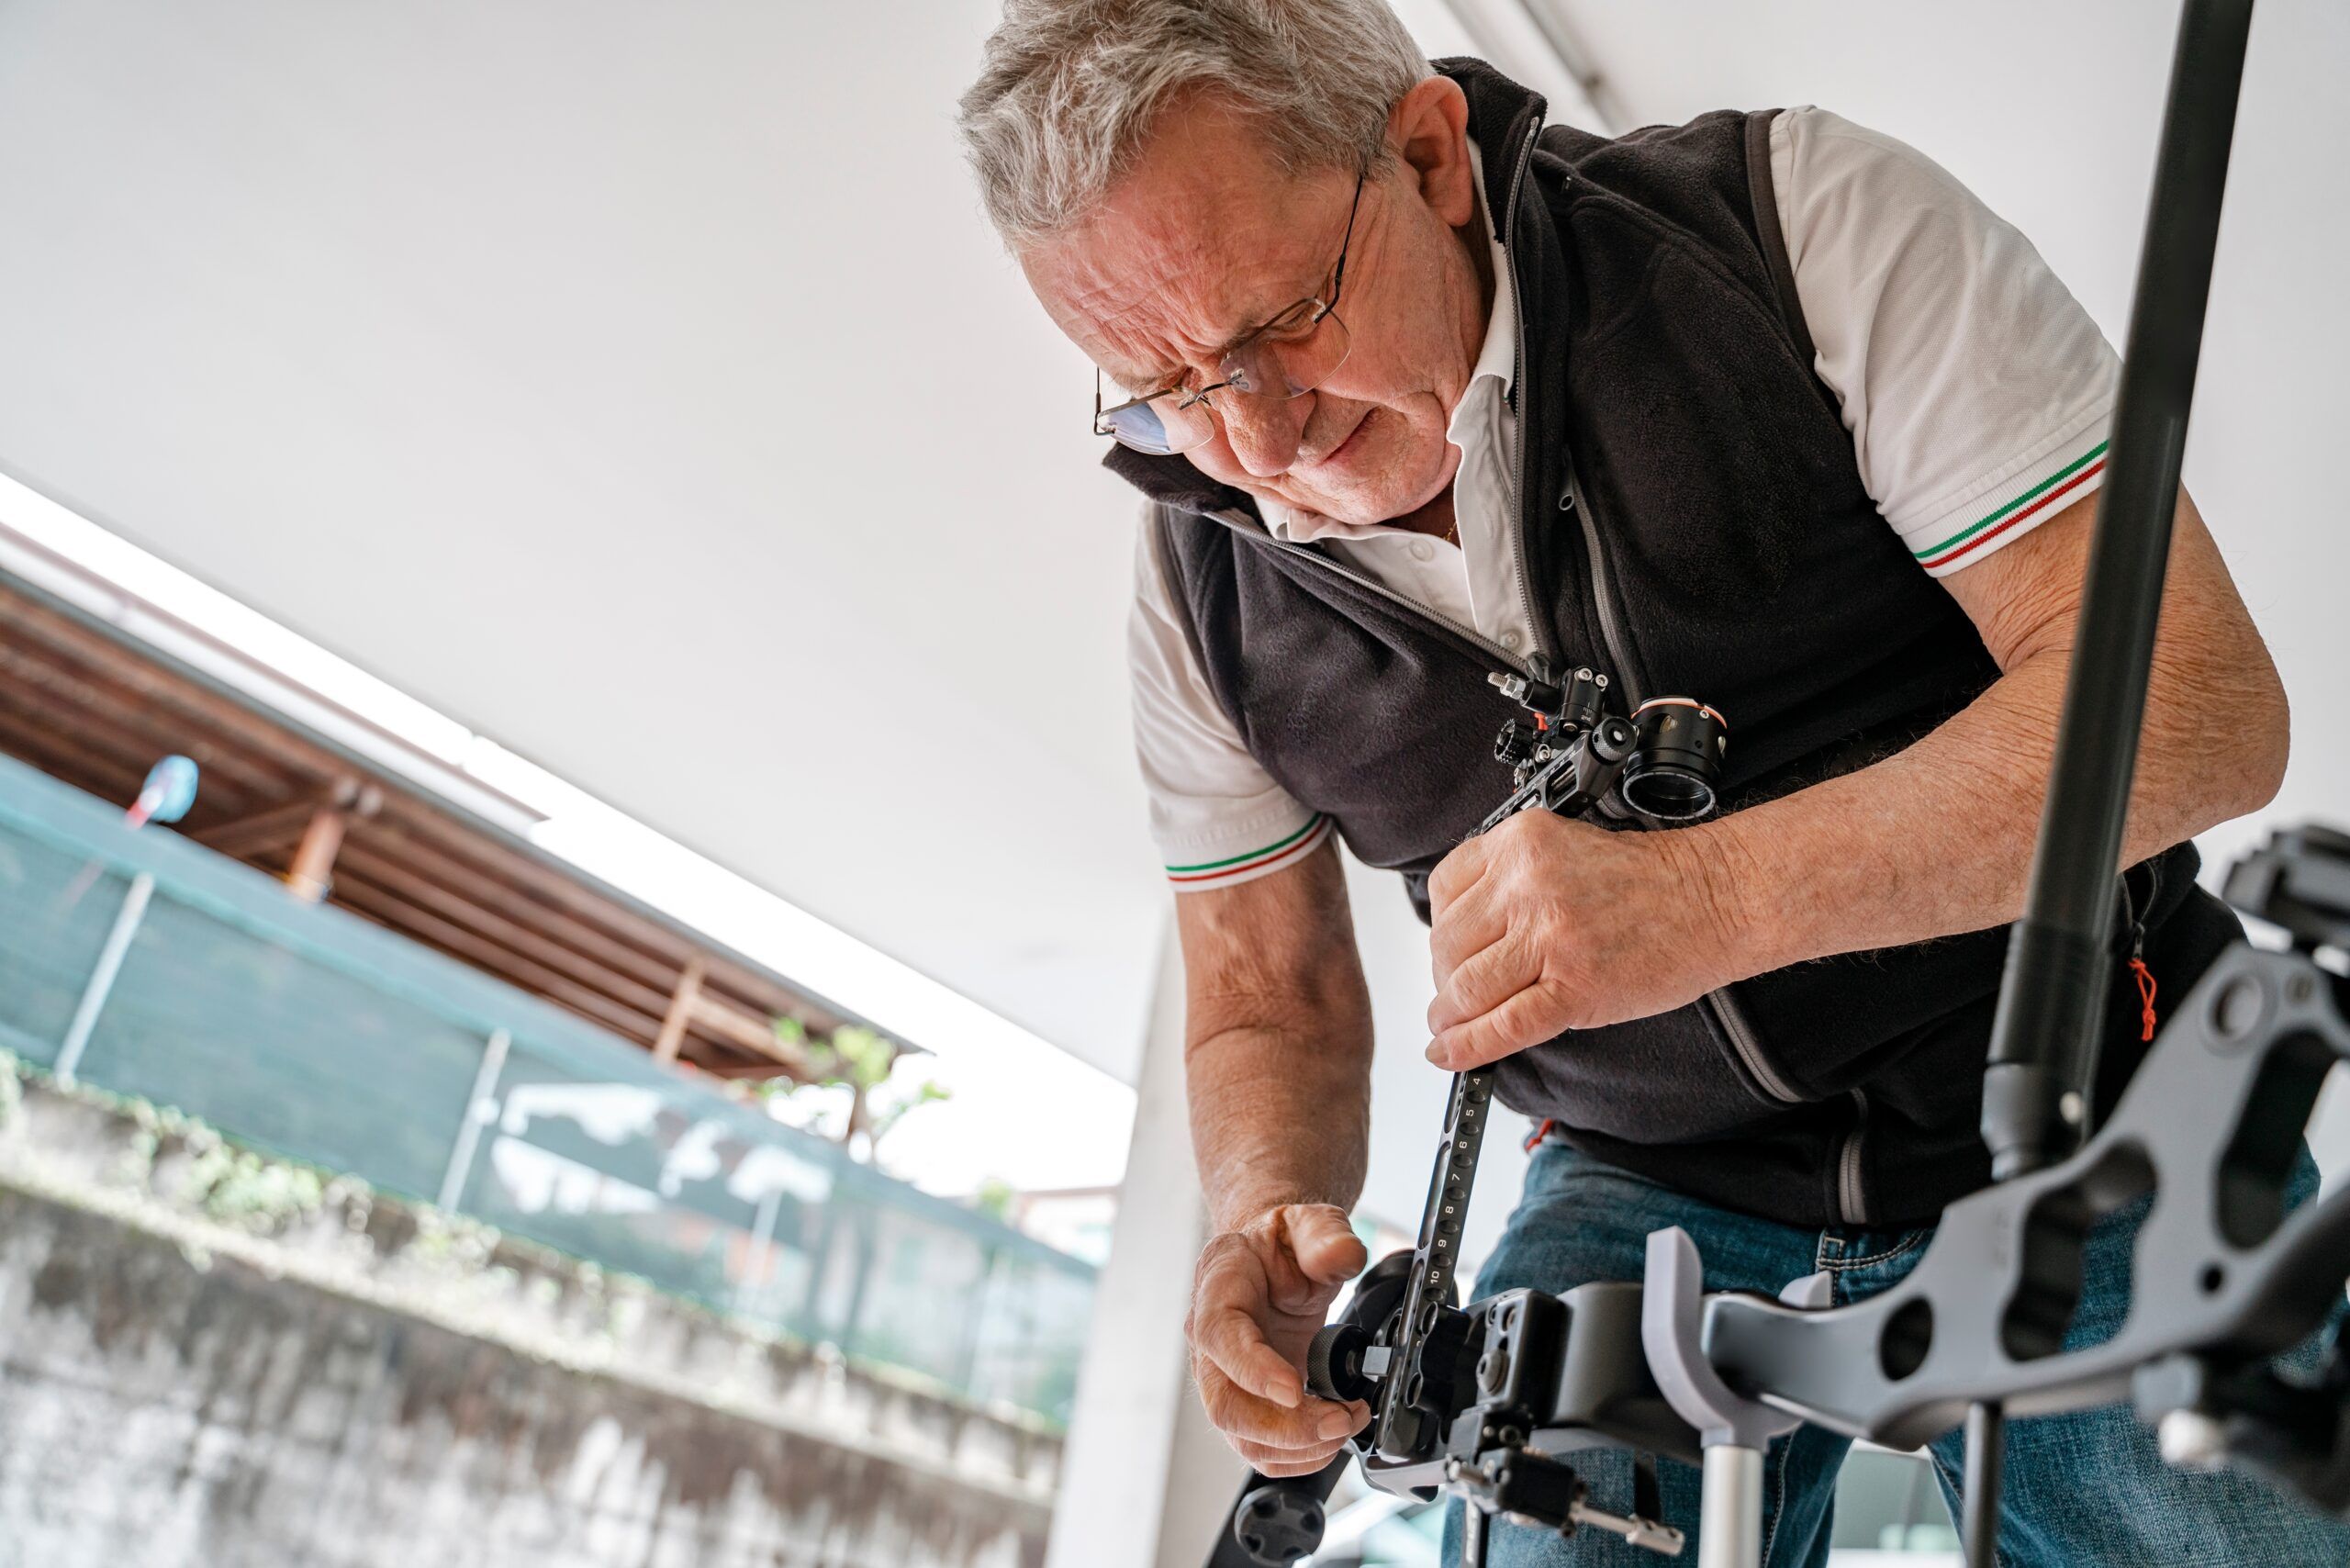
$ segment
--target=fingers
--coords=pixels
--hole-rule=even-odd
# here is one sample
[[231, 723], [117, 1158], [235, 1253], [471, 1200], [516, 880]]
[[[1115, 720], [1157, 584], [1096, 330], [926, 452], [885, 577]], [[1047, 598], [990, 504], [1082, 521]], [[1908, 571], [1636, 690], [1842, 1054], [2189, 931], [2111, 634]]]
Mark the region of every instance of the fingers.
[[1440, 986], [1453, 969], [1509, 930], [1509, 912], [1504, 900], [1494, 896], [1501, 883], [1490, 876], [1464, 891], [1444, 909], [1432, 914], [1430, 936], [1431, 970]]
[[[1346, 1439], [1343, 1436], [1304, 1449], [1288, 1450], [1227, 1435], [1226, 1441], [1243, 1460], [1260, 1473], [1275, 1477], [1312, 1473], [1324, 1466], [1345, 1447]], [[1357, 1401], [1347, 1406], [1352, 1425], [1350, 1431], [1359, 1431], [1368, 1424], [1370, 1414], [1368, 1406]]]
[[1202, 1256], [1185, 1332], [1193, 1349], [1193, 1374], [1208, 1417], [1243, 1456], [1269, 1474], [1302, 1474], [1320, 1467], [1368, 1417], [1368, 1408], [1309, 1397], [1296, 1363], [1268, 1338], [1277, 1327], [1302, 1358], [1304, 1335], [1318, 1321], [1337, 1282], [1360, 1271], [1367, 1258], [1341, 1210], [1327, 1204], [1295, 1204], [1268, 1211], [1242, 1229], [1214, 1238]]
[[1212, 1246], [1200, 1265], [1187, 1334], [1193, 1347], [1228, 1380], [1248, 1394], [1284, 1408], [1296, 1408], [1305, 1397], [1303, 1381], [1296, 1368], [1267, 1341], [1256, 1315], [1267, 1303], [1270, 1287], [1258, 1258], [1236, 1238], [1231, 1245]]
[[1494, 1008], [1439, 1032], [1427, 1049], [1427, 1059], [1445, 1070], [1459, 1072], [1480, 1067], [1554, 1036], [1565, 1026], [1560, 1002], [1538, 987], [1519, 991]]
[[1427, 1015], [1432, 1037], [1493, 1011], [1510, 997], [1536, 984], [1543, 977], [1543, 964], [1522, 942], [1506, 935], [1466, 958], [1444, 979]]
[[1337, 1284], [1358, 1274], [1368, 1262], [1367, 1251], [1340, 1208], [1326, 1204], [1292, 1205], [1282, 1212], [1282, 1224], [1290, 1252], [1306, 1279], [1319, 1284]]
[[[1245, 1452], [1241, 1455], [1253, 1470], [1270, 1478], [1278, 1479], [1313, 1474], [1321, 1470], [1344, 1444], [1333, 1446], [1331, 1453], [1315, 1460], [1250, 1459]], [[1236, 1451], [1240, 1451], [1241, 1445], [1227, 1439]]]
[[1203, 1407], [1212, 1424], [1228, 1439], [1253, 1443], [1293, 1457], [1319, 1455], [1325, 1459], [1362, 1422], [1356, 1406], [1312, 1398], [1294, 1408], [1282, 1407], [1240, 1390], [1214, 1366], [1202, 1362], [1194, 1367]]
[[1241, 1390], [1284, 1409], [1297, 1408], [1306, 1398], [1303, 1380], [1296, 1368], [1269, 1344], [1253, 1316], [1237, 1305], [1203, 1305], [1194, 1313], [1192, 1342], [1203, 1357]]
[[1441, 916], [1445, 910], [1481, 879], [1488, 858], [1486, 840], [1482, 835], [1463, 842], [1447, 854], [1431, 873], [1427, 886], [1432, 916]]

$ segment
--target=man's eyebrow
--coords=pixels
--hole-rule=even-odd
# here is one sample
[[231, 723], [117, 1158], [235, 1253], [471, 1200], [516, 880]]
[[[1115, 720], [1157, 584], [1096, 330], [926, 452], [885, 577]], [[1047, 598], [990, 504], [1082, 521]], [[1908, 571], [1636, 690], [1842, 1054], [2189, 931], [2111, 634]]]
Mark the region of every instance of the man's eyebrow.
[[[1292, 299], [1268, 314], [1254, 319], [1252, 323], [1227, 339], [1214, 351], [1214, 363], [1220, 363], [1278, 319], [1302, 305], [1312, 303], [1316, 297], [1309, 295]], [[1191, 367], [1185, 366], [1172, 372], [1156, 372], [1146, 380], [1143, 389], [1129, 388], [1125, 379], [1113, 372], [1105, 372], [1112, 383], [1136, 397], [1151, 395], [1172, 389], [1191, 373]]]

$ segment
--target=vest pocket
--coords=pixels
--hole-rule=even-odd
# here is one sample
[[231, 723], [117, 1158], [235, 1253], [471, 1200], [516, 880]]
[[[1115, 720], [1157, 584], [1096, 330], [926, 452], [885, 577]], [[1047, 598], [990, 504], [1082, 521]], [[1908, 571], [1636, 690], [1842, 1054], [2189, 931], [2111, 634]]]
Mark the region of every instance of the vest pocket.
[[1505, 1060], [1497, 1068], [1496, 1096], [1511, 1109], [1628, 1142], [1652, 1145], [1702, 1141], [1756, 1126], [1784, 1109], [1787, 1102], [1775, 1098], [1752, 1078], [1711, 1007], [1703, 1002], [1650, 1018], [1567, 1034]]

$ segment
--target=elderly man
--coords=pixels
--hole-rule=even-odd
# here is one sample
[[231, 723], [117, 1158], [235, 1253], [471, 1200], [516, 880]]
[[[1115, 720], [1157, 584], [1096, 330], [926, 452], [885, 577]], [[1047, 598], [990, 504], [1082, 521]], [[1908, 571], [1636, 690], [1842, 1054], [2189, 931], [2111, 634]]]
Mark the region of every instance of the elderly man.
[[[1988, 1179], [1976, 1126], [1988, 1026], [2053, 745], [2118, 367], [2096, 328], [2023, 238], [1917, 151], [1826, 112], [1719, 113], [1612, 140], [1544, 120], [1541, 99], [1473, 60], [1431, 68], [1381, 0], [1010, 0], [962, 118], [987, 207], [1053, 321], [1098, 365], [1094, 428], [1145, 500], [1131, 646], [1138, 745], [1185, 952], [1193, 1141], [1217, 1232], [1200, 1260], [1189, 1334], [1205, 1408], [1244, 1459], [1270, 1475], [1318, 1468], [1368, 1413], [1308, 1396], [1299, 1365], [1331, 1299], [1365, 1257], [1345, 1217], [1363, 1174], [1371, 1029], [1333, 838], [1402, 877], [1433, 932], [1432, 1064], [1498, 1064], [1498, 1097], [1540, 1124], [1527, 1190], [1480, 1291], [1639, 1276], [1645, 1235], [1678, 1224], [1699, 1239], [1715, 1286], [1772, 1291], [1824, 1268], [1843, 1301], [1885, 1289], [1914, 1264], [1942, 1207]], [[2189, 834], [2267, 801], [2286, 762], [2286, 703], [2271, 664], [2204, 526], [2183, 497], [2117, 904], [2122, 956], [2178, 996], [2237, 928], [2196, 882]], [[2046, 1564], [2345, 1561], [2350, 1540], [2242, 1478], [2170, 1471], [2119, 1408], [2020, 1423], [2010, 1435], [2003, 1556]], [[1732, 728], [1722, 816], [1681, 831], [1615, 832], [1537, 812], [1461, 843], [1506, 791], [1490, 672], [1599, 668], [1631, 700], [1683, 692], [1718, 708]], [[1821, 1562], [1843, 1439], [1808, 1428], [1774, 1447], [1765, 1487], [1767, 1562]], [[2128, 1308], [2128, 1211], [2096, 1233], [2075, 1336], [2109, 1334]], [[1621, 1544], [1502, 1528], [1496, 1562], [1595, 1562]], [[2112, 998], [2108, 1100], [2143, 1052], [2140, 994]], [[1595, 1502], [1629, 1506], [1629, 1460], [1591, 1457]], [[1695, 1522], [1695, 1473], [1667, 1466], [1668, 1516]], [[1931, 1450], [1946, 1493], [1958, 1483], [1955, 1435]]]

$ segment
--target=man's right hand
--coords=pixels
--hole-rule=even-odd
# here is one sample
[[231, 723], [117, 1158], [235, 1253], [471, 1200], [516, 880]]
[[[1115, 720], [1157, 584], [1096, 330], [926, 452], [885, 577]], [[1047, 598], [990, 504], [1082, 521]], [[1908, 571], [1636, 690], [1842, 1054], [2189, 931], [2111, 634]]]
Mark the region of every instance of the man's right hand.
[[1340, 1210], [1326, 1204], [1276, 1206], [1211, 1239], [1200, 1257], [1186, 1328], [1195, 1380], [1210, 1421], [1250, 1466], [1269, 1477], [1300, 1475], [1319, 1470], [1370, 1417], [1367, 1404], [1326, 1401], [1308, 1395], [1302, 1376], [1311, 1341], [1343, 1284], [1364, 1267], [1368, 1255]]

